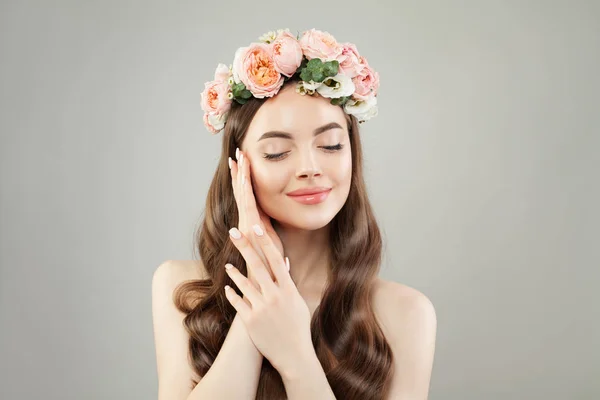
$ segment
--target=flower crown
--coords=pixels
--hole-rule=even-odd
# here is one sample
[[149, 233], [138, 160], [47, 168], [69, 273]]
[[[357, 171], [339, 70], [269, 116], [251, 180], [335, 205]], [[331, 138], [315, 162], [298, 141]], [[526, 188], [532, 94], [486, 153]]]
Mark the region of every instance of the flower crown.
[[379, 74], [370, 67], [365, 57], [359, 54], [354, 43], [338, 43], [331, 34], [313, 29], [306, 31], [295, 37], [286, 29], [269, 32], [259, 37], [259, 42], [238, 49], [235, 54], [233, 64], [228, 67], [224, 64], [219, 64], [216, 69], [214, 80], [205, 83], [205, 88], [201, 95], [201, 107], [205, 113], [203, 120], [208, 130], [214, 134], [220, 132], [224, 127], [233, 101], [243, 105], [251, 97], [262, 98], [275, 96], [286, 81], [296, 75], [300, 78], [296, 85], [296, 92], [302, 95], [312, 95], [316, 92], [320, 95], [331, 99], [331, 104], [343, 106], [345, 112], [356, 117], [361, 123], [378, 115], [377, 98], [379, 83]]

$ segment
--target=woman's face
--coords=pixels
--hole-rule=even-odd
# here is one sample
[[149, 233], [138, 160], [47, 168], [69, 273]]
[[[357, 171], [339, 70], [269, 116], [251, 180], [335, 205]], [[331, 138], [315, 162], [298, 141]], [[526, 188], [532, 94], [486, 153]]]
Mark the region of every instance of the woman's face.
[[[266, 214], [278, 221], [283, 226], [289, 226], [309, 230], [314, 230], [327, 225], [344, 205], [349, 192], [352, 172], [352, 158], [347, 124], [344, 111], [338, 106], [331, 105], [329, 99], [318, 96], [304, 96], [295, 92], [295, 84], [284, 86], [277, 95], [267, 100], [255, 114], [242, 145], [242, 149], [251, 162], [251, 174], [254, 193], [258, 204]], [[328, 189], [328, 193], [312, 195], [302, 198], [290, 196], [290, 192], [309, 188]]]

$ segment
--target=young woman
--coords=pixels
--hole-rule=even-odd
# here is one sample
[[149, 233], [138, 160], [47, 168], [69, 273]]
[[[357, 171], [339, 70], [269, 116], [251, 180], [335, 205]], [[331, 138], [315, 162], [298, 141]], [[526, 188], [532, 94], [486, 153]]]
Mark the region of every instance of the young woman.
[[378, 278], [383, 242], [367, 196], [363, 174], [359, 124], [377, 115], [378, 75], [351, 43], [339, 44], [330, 34], [312, 29], [294, 37], [287, 29], [262, 35], [259, 42], [237, 50], [232, 67], [219, 64], [213, 81], [207, 83], [201, 98], [205, 124], [213, 134], [224, 130], [221, 158], [208, 193], [204, 219], [196, 240], [201, 260], [167, 261], [158, 267], [153, 278], [153, 312], [160, 399], [314, 399], [427, 399], [432, 366], [436, 331], [435, 309], [425, 295], [413, 288]]

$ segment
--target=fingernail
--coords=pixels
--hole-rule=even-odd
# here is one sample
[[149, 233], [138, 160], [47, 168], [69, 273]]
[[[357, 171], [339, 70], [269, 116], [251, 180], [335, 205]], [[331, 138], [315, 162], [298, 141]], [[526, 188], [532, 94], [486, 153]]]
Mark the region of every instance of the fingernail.
[[236, 148], [236, 160], [239, 160], [239, 148]]
[[233, 168], [232, 167], [232, 161], [231, 157], [228, 157], [228, 161], [229, 169]]
[[257, 224], [255, 224], [252, 226], [255, 233], [259, 236], [263, 236], [263, 231], [259, 225]]
[[233, 268], [233, 265], [229, 263], [226, 263], [225, 266], [225, 268], [229, 270], [229, 269]]
[[242, 154], [244, 153], [240, 154], [239, 159], [239, 166], [242, 167], [244, 158], [244, 154]]
[[241, 182], [243, 186], [245, 182], [245, 176], [246, 175], [242, 174]]
[[235, 239], [240, 239], [241, 237], [241, 232], [236, 228], [234, 227], [229, 230], [230, 235]]
[[289, 259], [286, 255], [286, 263], [288, 271], [290, 270], [290, 266]]
[[229, 285], [225, 285], [225, 287], [224, 287], [226, 291], [231, 289]]

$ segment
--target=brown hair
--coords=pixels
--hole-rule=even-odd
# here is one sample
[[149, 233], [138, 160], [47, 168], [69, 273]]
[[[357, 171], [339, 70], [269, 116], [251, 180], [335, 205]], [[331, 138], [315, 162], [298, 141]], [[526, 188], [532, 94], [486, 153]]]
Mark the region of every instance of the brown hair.
[[[361, 144], [359, 134], [359, 124], [354, 116], [347, 115], [353, 169], [349, 194], [345, 204], [330, 223], [331, 267], [329, 283], [311, 321], [312, 341], [317, 355], [336, 398], [351, 400], [384, 399], [388, 394], [393, 373], [393, 354], [377, 321], [372, 305], [372, 290], [381, 264], [382, 238], [368, 198], [363, 175]], [[175, 305], [185, 314], [184, 325], [189, 334], [189, 353], [193, 368], [200, 377], [204, 376], [214, 361], [227, 335], [236, 312], [225, 296], [224, 285], [235, 286], [222, 267], [228, 262], [238, 267], [243, 274], [247, 274], [245, 260], [229, 239], [228, 230], [238, 224], [238, 212], [231, 184], [228, 157], [234, 157], [236, 147], [240, 147], [252, 119], [265, 100], [252, 98], [243, 106], [233, 102], [224, 132], [221, 157], [208, 192], [204, 219], [195, 236], [198, 251], [209, 277], [205, 280], [188, 281], [180, 285], [175, 292]], [[261, 400], [286, 399], [285, 387], [276, 369], [264, 357], [255, 399]], [[193, 379], [193, 387], [199, 382]]]

